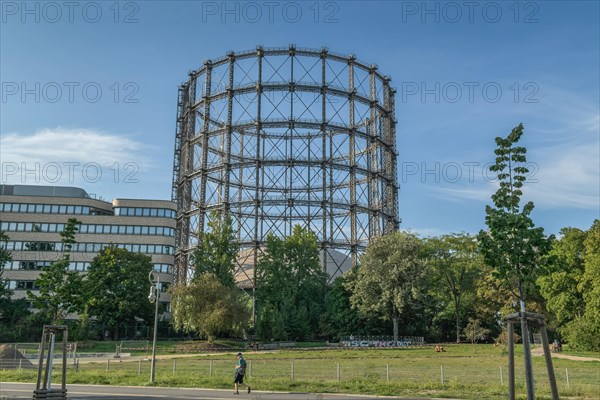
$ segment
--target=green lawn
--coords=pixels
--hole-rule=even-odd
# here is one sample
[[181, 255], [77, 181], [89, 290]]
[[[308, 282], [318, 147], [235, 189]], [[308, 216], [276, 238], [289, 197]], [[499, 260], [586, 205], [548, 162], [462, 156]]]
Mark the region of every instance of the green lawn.
[[[356, 393], [429, 397], [446, 397], [470, 399], [505, 399], [507, 389], [507, 357], [501, 348], [495, 348], [491, 345], [445, 345], [445, 353], [435, 353], [431, 347], [407, 349], [315, 349], [260, 352], [247, 352], [248, 368], [248, 381], [258, 390], [271, 390]], [[157, 360], [156, 384], [162, 386], [229, 388], [233, 377], [235, 358], [233, 352], [225, 354], [221, 353], [195, 357]], [[69, 370], [68, 382], [75, 383], [130, 385], [144, 385], [148, 383], [150, 361], [132, 362], [111, 360], [107, 368], [107, 362], [81, 363], [79, 371]], [[553, 359], [554, 367], [561, 396], [576, 399], [596, 399], [600, 397], [600, 363]], [[548, 381], [543, 357], [534, 357], [534, 367], [538, 399], [550, 398]], [[28, 371], [0, 371], [0, 381], [34, 381], [35, 372]], [[520, 356], [522, 349], [517, 346], [516, 373], [518, 398], [524, 398], [523, 361]], [[567, 388], [566, 374], [567, 368], [570, 380]]]

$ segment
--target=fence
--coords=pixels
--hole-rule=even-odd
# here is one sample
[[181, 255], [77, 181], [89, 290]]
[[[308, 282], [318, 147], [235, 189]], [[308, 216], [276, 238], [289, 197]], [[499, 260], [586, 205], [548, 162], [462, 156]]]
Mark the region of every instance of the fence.
[[[481, 366], [470, 364], [466, 361], [450, 360], [445, 364], [432, 365], [406, 360], [384, 359], [297, 359], [293, 360], [275, 359], [248, 360], [247, 375], [248, 379], [267, 380], [275, 379], [294, 381], [309, 381], [338, 382], [354, 380], [364, 380], [394, 383], [455, 385], [494, 385], [507, 386], [507, 370], [505, 365]], [[203, 377], [224, 378], [231, 379], [235, 360], [174, 358], [174, 359], [156, 359], [156, 379], [187, 374]], [[600, 388], [600, 370], [593, 363], [588, 367], [556, 367], [555, 372], [560, 389], [580, 389], [599, 392]], [[150, 360], [140, 358], [128, 361], [109, 359], [81, 363], [73, 362], [72, 371], [86, 371], [98, 373], [138, 375], [150, 373]], [[536, 387], [544, 388], [548, 386], [546, 372], [542, 365], [535, 366]], [[25, 360], [0, 360], [0, 369], [16, 369], [23, 368]], [[517, 385], [525, 383], [518, 380], [524, 376], [524, 371], [517, 365], [516, 371]], [[37, 360], [31, 360], [33, 366], [37, 366]]]

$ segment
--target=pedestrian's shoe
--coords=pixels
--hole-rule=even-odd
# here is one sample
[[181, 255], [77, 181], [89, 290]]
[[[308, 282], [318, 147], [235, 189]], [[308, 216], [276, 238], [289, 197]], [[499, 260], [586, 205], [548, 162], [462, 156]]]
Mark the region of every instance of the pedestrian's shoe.
[[234, 394], [239, 394], [239, 392], [237, 391], [235, 392], [232, 393]]
[[251, 388], [252, 387], [248, 386], [247, 391], [248, 394], [252, 393], [251, 392]]

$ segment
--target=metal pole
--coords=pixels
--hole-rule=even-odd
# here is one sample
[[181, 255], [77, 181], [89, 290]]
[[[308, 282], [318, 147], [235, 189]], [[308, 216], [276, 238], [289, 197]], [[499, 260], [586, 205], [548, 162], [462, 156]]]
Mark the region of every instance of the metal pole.
[[440, 367], [441, 373], [441, 384], [444, 385], [444, 373], [443, 366]]
[[340, 379], [340, 364], [338, 361], [337, 366], [337, 380], [339, 383]]
[[209, 363], [209, 376], [212, 376], [212, 360], [210, 360]]
[[173, 362], [173, 376], [177, 375], [176, 374], [176, 359], [174, 359]]
[[570, 388], [570, 380], [568, 370], [568, 368], [565, 368], [566, 378], [567, 384], [567, 388]]
[[151, 288], [151, 294], [149, 298], [150, 302], [155, 301], [154, 329], [153, 336], [152, 354], [151, 369], [151, 384], [155, 384], [155, 375], [156, 353], [157, 330], [158, 320], [158, 311], [160, 295], [159, 287], [160, 283], [160, 275], [156, 274], [156, 282], [153, 281], [152, 277], [154, 274], [154, 272], [150, 270], [149, 279], [152, 285]]
[[501, 365], [500, 367], [500, 380], [502, 386], [503, 384], [503, 370]]
[[292, 359], [291, 366], [291, 380], [294, 381], [294, 362]]
[[138, 362], [138, 375], [141, 375], [141, 369], [142, 363], [142, 359], [140, 358]]
[[389, 376], [390, 378], [389, 371], [389, 364], [386, 364], [386, 380], [389, 384]]

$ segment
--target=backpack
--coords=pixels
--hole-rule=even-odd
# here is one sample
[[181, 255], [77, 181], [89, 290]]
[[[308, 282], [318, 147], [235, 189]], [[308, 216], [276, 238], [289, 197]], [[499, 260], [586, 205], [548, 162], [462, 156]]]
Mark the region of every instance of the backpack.
[[241, 358], [239, 361], [239, 365], [240, 367], [238, 369], [238, 374], [243, 375], [245, 375], [246, 369], [246, 363], [245, 359]]

